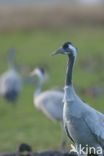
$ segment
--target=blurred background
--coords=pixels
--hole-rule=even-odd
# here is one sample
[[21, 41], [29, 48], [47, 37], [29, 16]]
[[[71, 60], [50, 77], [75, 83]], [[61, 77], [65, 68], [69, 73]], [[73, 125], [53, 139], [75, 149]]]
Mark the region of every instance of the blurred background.
[[[74, 71], [74, 84], [78, 94], [86, 101], [90, 104], [91, 103], [93, 107], [104, 113], [104, 67], [104, 0], [36, 0], [0, 0], [0, 74], [7, 70], [8, 65], [7, 60], [7, 52], [9, 48], [16, 48], [16, 61], [19, 66], [23, 67], [26, 71], [21, 74], [25, 77], [25, 76], [29, 75], [25, 72], [38, 65], [45, 67], [50, 76], [49, 75], [49, 80], [44, 86], [44, 90], [56, 87], [57, 86], [64, 87], [64, 83], [66, 67], [67, 58], [62, 56], [58, 57], [51, 57], [50, 54], [61, 45], [66, 41], [71, 41], [78, 49], [78, 57]], [[0, 96], [0, 151], [13, 151], [20, 143], [25, 142], [29, 143], [35, 151], [39, 150], [48, 149], [58, 149], [59, 147], [60, 137], [61, 133], [59, 124], [52, 122], [45, 117], [41, 112], [37, 111], [33, 104], [33, 94], [35, 90], [35, 84], [29, 85], [24, 82], [23, 90], [15, 107], [9, 104]]]

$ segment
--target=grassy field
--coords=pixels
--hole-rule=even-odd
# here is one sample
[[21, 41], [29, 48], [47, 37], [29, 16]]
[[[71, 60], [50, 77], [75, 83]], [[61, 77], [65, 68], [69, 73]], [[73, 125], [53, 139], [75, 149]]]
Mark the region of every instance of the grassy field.
[[[45, 31], [39, 30], [35, 31], [18, 31], [11, 33], [0, 33], [0, 74], [7, 69], [6, 55], [8, 48], [13, 47], [17, 48], [17, 60], [18, 64], [23, 65], [30, 65], [34, 66], [38, 64], [42, 65], [47, 66], [50, 74], [50, 80], [46, 84], [44, 88], [45, 89], [51, 88], [57, 86], [64, 86], [65, 73], [66, 63], [67, 60], [65, 56], [53, 57], [50, 56], [51, 52], [57, 48], [65, 41], [70, 41], [74, 43], [78, 49], [78, 60], [77, 60], [74, 72], [74, 78], [73, 76], [75, 86], [82, 87], [87, 87], [93, 85], [101, 86], [104, 87], [104, 71], [103, 73], [104, 67], [104, 29], [100, 27], [94, 28], [89, 29], [85, 28], [73, 29], [60, 31]], [[37, 150], [58, 148], [60, 140], [60, 129], [59, 124], [53, 123], [49, 120], [40, 112], [39, 112], [34, 108], [32, 99], [34, 90], [35, 90], [35, 86], [29, 85], [24, 84], [23, 91], [18, 102], [17, 106], [14, 107], [7, 103], [1, 98], [0, 101], [0, 151], [13, 151], [20, 143], [25, 142], [29, 143], [35, 151]], [[83, 99], [102, 112], [104, 112], [104, 99], [103, 94], [97, 98], [98, 97], [93, 97], [80, 94], [79, 90], [77, 90], [78, 93]], [[86, 64], [83, 63], [85, 60]]]

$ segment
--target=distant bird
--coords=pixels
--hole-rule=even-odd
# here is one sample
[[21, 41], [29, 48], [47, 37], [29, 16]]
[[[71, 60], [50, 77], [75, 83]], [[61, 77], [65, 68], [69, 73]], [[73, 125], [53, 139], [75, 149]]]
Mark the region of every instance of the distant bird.
[[[69, 153], [70, 152], [63, 152], [54, 150], [50, 150], [39, 152], [33, 153], [32, 148], [31, 146], [26, 143], [21, 143], [23, 144], [20, 144], [16, 151], [16, 154], [12, 154], [10, 155], [23, 156], [78, 156], [76, 152], [75, 150], [74, 152], [74, 150]], [[4, 154], [5, 156], [10, 154]]]
[[25, 143], [21, 143], [23, 144], [20, 144], [16, 152], [16, 156], [33, 156], [33, 154], [31, 146]]
[[53, 121], [59, 121], [61, 123], [62, 133], [62, 141], [61, 145], [63, 149], [65, 145], [65, 136], [63, 128], [63, 101], [62, 103], [64, 93], [62, 91], [58, 90], [51, 90], [53, 89], [45, 91], [42, 92], [42, 88], [45, 81], [46, 81], [46, 76], [47, 78], [45, 70], [42, 68], [37, 68], [35, 69], [31, 72], [31, 76], [38, 76], [38, 81], [36, 85], [36, 89], [34, 94], [33, 99], [34, 104], [38, 110], [42, 111], [47, 117]]
[[15, 64], [15, 49], [10, 49], [8, 53], [8, 65], [9, 67], [7, 71], [3, 73], [0, 77], [0, 96], [1, 96], [7, 101], [13, 103], [15, 103], [21, 91], [22, 85], [22, 81], [21, 77], [17, 71]]
[[[85, 103], [84, 101], [80, 99], [76, 93], [73, 86], [72, 80], [73, 66], [75, 63], [75, 62], [77, 55], [77, 50], [73, 44], [69, 42], [67, 42], [63, 44], [62, 47], [57, 50], [56, 51], [53, 55], [58, 54], [63, 54], [68, 56], [68, 60], [66, 76], [66, 82], [64, 90], [64, 102], [63, 117], [65, 129], [69, 138], [70, 138], [75, 142], [76, 148], [79, 154], [84, 155], [82, 150], [81, 152], [80, 148], [84, 150], [84, 153], [90, 154], [94, 154], [100, 156], [104, 156], [104, 115]], [[85, 79], [88, 77], [83, 77], [80, 77], [80, 79]], [[97, 150], [100, 150], [100, 154], [98, 153], [99, 151]]]

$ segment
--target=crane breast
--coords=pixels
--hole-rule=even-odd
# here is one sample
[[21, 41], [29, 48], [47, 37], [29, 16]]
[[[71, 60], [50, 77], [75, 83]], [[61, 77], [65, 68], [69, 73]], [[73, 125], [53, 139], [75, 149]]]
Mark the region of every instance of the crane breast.
[[62, 92], [54, 91], [49, 91], [42, 93], [38, 96], [35, 98], [34, 103], [36, 107], [40, 110], [47, 116], [53, 120], [63, 120], [63, 101], [62, 103], [63, 98], [63, 94]]

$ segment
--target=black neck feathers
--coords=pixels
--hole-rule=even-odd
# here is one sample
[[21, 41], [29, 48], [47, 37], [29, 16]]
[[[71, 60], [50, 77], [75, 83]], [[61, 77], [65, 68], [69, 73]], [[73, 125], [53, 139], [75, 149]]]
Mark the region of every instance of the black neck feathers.
[[72, 75], [73, 69], [74, 59], [75, 59], [73, 55], [68, 55], [68, 61], [67, 65], [66, 78], [66, 86], [68, 86], [72, 84]]

